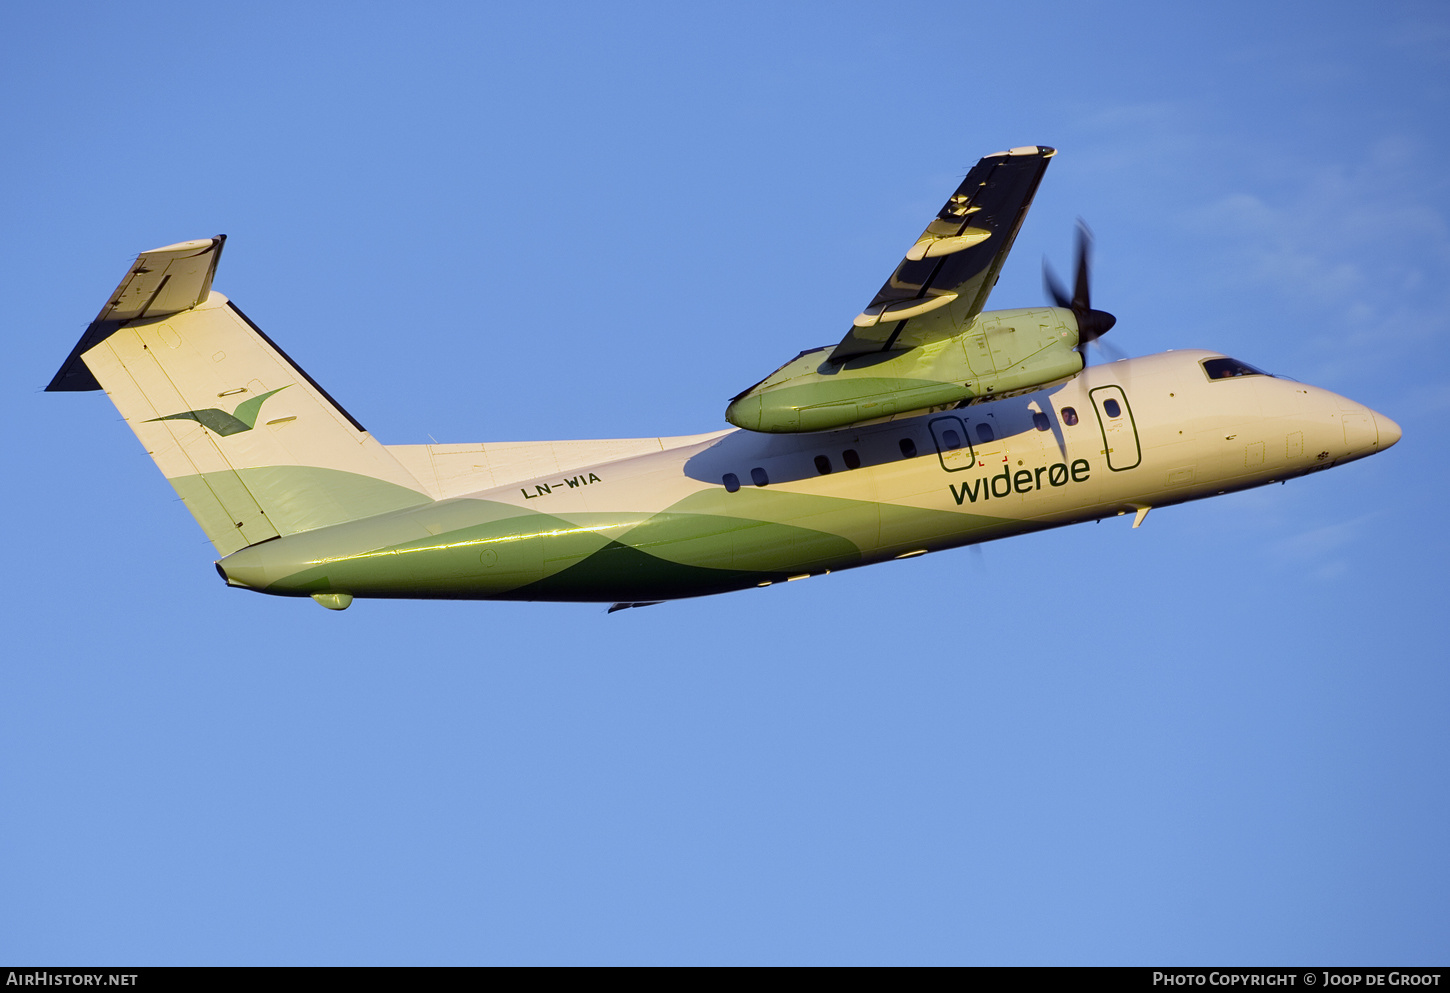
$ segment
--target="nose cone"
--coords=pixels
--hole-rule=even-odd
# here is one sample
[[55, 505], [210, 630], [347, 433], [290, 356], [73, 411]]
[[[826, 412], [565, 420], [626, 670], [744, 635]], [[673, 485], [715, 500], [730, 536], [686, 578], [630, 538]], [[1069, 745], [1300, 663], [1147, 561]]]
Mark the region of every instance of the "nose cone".
[[1079, 342], [1086, 343], [1096, 340], [1116, 325], [1116, 316], [1104, 311], [1090, 309], [1075, 314], [1078, 323], [1079, 333]]
[[1342, 422], [1345, 460], [1354, 460], [1367, 457], [1390, 447], [1400, 440], [1401, 434], [1400, 426], [1389, 418], [1356, 401], [1334, 394], [1328, 394], [1337, 408]]
[[1371, 412], [1376, 426], [1378, 438], [1378, 446], [1382, 450], [1392, 446], [1400, 440], [1402, 433], [1400, 426], [1395, 422], [1384, 415], [1377, 412]]
[[748, 430], [760, 431], [763, 418], [763, 401], [759, 395], [748, 395], [736, 399], [728, 405], [725, 416], [728, 422], [738, 427]]

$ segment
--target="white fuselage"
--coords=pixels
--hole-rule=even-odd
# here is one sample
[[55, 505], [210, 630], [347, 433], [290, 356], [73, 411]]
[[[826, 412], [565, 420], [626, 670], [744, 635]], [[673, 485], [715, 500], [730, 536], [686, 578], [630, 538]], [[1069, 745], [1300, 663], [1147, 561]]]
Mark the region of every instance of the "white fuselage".
[[[1164, 506], [1282, 480], [1368, 456], [1398, 441], [1399, 427], [1367, 407], [1323, 389], [1264, 374], [1210, 381], [1200, 362], [1221, 353], [1178, 350], [1088, 368], [1068, 383], [1033, 394], [827, 432], [778, 436], [735, 430], [690, 439], [690, 443], [645, 455], [586, 465], [477, 492], [476, 496], [555, 514], [587, 512], [657, 512], [702, 489], [719, 489], [728, 472], [741, 486], [998, 519], [1010, 533]], [[966, 543], [956, 537], [883, 520], [870, 546], [875, 559]], [[973, 449], [942, 450], [952, 420], [960, 422]], [[842, 459], [846, 450], [856, 451], [862, 465], [851, 470]], [[592, 471], [597, 480], [571, 487], [567, 480]], [[901, 439], [910, 439], [917, 456], [903, 454]], [[1120, 403], [1117, 418], [1103, 408], [1110, 399]], [[766, 487], [757, 487], [751, 475], [763, 469]], [[816, 458], [828, 458], [830, 473], [820, 473]]]
[[[1119, 514], [1143, 515], [1149, 509], [1283, 480], [1373, 454], [1399, 439], [1399, 427], [1364, 406], [1319, 388], [1258, 373], [1212, 380], [1204, 364], [1222, 355], [1186, 349], [1088, 368], [1066, 384], [1020, 396], [818, 433], [768, 434], [734, 430], [689, 438], [576, 444], [577, 463], [554, 457], [551, 470], [498, 483], [501, 467], [489, 469], [495, 485], [471, 488], [461, 481], [428, 505], [267, 541], [228, 556], [219, 566], [230, 584], [287, 595], [410, 596], [628, 601], [698, 595], [816, 574]], [[653, 451], [610, 458], [637, 445]]]

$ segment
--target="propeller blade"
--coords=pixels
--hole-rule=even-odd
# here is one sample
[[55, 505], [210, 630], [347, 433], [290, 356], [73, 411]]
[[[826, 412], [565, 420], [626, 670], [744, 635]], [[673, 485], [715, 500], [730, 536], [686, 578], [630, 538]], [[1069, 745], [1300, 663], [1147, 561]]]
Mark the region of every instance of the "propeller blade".
[[1084, 369], [1090, 364], [1087, 346], [1096, 341], [1116, 324], [1115, 316], [1107, 312], [1094, 309], [1091, 305], [1091, 276], [1093, 236], [1090, 227], [1079, 217], [1077, 227], [1074, 290], [1070, 299], [1044, 257], [1043, 268], [1044, 287], [1055, 306], [1072, 310], [1077, 323], [1079, 336], [1076, 349], [1082, 354]]
[[1055, 306], [1063, 308], [1070, 308], [1072, 303], [1051, 269], [1045, 257], [1043, 263], [1043, 273], [1044, 287], [1047, 294], [1053, 301]]
[[1091, 311], [1090, 292], [1090, 279], [1092, 235], [1085, 222], [1078, 219], [1076, 255], [1076, 268], [1074, 294], [1071, 305], [1075, 311]]

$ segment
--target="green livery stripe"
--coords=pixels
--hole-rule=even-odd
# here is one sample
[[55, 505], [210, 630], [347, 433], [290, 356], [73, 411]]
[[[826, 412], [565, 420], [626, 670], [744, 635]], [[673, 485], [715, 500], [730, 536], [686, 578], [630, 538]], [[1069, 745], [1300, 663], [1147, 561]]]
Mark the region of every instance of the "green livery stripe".
[[226, 555], [252, 544], [275, 537], [279, 534], [234, 470], [225, 470], [201, 475], [174, 478], [169, 480], [176, 492], [218, 551]]
[[970, 532], [985, 537], [1021, 527], [1021, 521], [763, 489], [732, 494], [713, 488], [692, 494], [659, 513], [579, 513], [557, 516], [486, 500], [450, 500], [246, 549], [225, 562], [229, 577], [253, 588], [292, 596], [331, 591], [371, 597], [508, 598], [570, 600], [663, 599], [719, 592], [804, 573], [852, 567], [908, 542], [956, 543]]
[[426, 494], [388, 481], [345, 471], [312, 466], [269, 466], [235, 470], [283, 535], [357, 520], [402, 509], [424, 506], [433, 502]]
[[309, 466], [266, 466], [178, 477], [169, 480], [207, 535], [223, 554], [278, 534], [293, 534], [432, 503], [431, 498], [407, 487], [345, 471]]
[[605, 547], [562, 570], [533, 583], [499, 595], [500, 599], [580, 601], [624, 600], [628, 601], [659, 600], [709, 594], [754, 586], [762, 582], [784, 580], [787, 575], [781, 571], [773, 574], [686, 564], [661, 558], [635, 547], [618, 542], [611, 542]]
[[[559, 581], [584, 599], [599, 598], [598, 590], [615, 588], [610, 582], [597, 587], [593, 597], [580, 585], [583, 576], [608, 577], [610, 561], [655, 590], [691, 575], [691, 588], [723, 582], [736, 586], [759, 573], [783, 574], [806, 560], [823, 568], [839, 568], [861, 561], [860, 548], [839, 536], [767, 521], [665, 512], [640, 521], [639, 515], [577, 514], [570, 520], [508, 507], [515, 516], [322, 562], [270, 582], [270, 592], [333, 590], [365, 595], [494, 596], [570, 572], [572, 578]], [[486, 513], [487, 501], [464, 501], [473, 504]], [[665, 593], [669, 596], [694, 595], [686, 592]], [[317, 585], [325, 577], [330, 586]]]
[[[453, 516], [471, 513], [479, 523], [396, 543], [397, 530], [424, 531], [410, 515], [390, 515], [382, 520], [359, 522], [361, 534], [347, 545], [367, 544], [392, 532], [395, 541], [358, 552], [314, 558], [292, 573], [286, 560], [269, 564], [268, 592], [314, 592], [328, 589], [370, 596], [405, 596], [466, 597], [478, 589], [504, 591], [539, 581], [546, 573], [546, 557], [559, 571], [607, 546], [611, 540], [607, 533], [635, 523], [637, 515], [620, 521], [617, 515], [599, 515], [607, 519], [592, 523], [575, 522], [490, 501], [451, 500]], [[298, 546], [288, 558], [305, 557], [308, 547], [327, 548], [342, 535], [326, 534]], [[277, 554], [264, 545], [253, 553], [262, 560], [277, 560]]]
[[670, 512], [728, 514], [754, 521], [778, 523], [835, 536], [848, 540], [859, 551], [919, 539], [927, 535], [954, 538], [976, 532], [988, 532], [1016, 523], [1002, 517], [922, 508], [901, 504], [881, 503], [810, 494], [794, 493], [774, 487], [747, 488], [732, 495], [716, 488], [694, 493], [668, 508]]

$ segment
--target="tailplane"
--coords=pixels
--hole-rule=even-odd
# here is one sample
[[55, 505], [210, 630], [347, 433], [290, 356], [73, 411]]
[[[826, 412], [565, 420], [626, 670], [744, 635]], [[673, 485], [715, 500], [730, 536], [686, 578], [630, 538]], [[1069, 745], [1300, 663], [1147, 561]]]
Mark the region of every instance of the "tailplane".
[[104, 389], [221, 555], [261, 541], [430, 502], [422, 484], [236, 307], [210, 287], [226, 236], [217, 236], [142, 253], [47, 388], [50, 392]]

